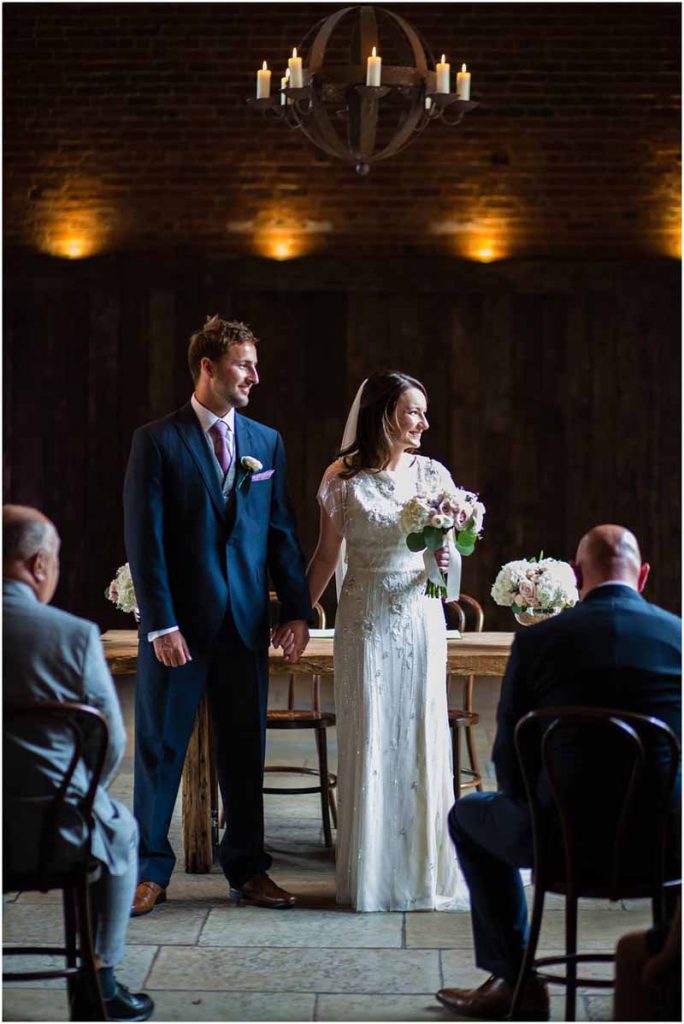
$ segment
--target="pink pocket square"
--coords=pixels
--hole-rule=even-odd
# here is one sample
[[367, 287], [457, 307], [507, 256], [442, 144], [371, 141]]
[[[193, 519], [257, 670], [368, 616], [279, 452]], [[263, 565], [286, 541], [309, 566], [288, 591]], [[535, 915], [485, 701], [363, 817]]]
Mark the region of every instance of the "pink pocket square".
[[257, 472], [252, 475], [252, 482], [256, 482], [263, 481], [270, 479], [273, 475], [275, 471], [274, 469], [270, 469], [262, 472]]

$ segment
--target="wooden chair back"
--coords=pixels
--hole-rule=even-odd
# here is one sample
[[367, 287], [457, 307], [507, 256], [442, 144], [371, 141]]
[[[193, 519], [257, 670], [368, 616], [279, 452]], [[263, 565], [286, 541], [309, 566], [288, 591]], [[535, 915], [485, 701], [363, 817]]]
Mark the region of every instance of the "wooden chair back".
[[462, 593], [456, 601], [444, 601], [443, 605], [448, 628], [458, 629], [462, 632], [482, 632], [484, 627], [484, 612], [478, 601], [469, 595]]
[[[676, 736], [666, 724], [653, 717], [614, 709], [583, 707], [553, 707], [534, 710], [523, 717], [516, 726], [515, 742], [533, 822], [535, 885], [576, 896], [593, 895], [613, 900], [633, 894], [636, 886], [660, 904], [665, 878], [667, 843], [673, 793], [680, 763], [680, 747]], [[582, 784], [593, 775], [594, 786]]]
[[[56, 851], [56, 841], [60, 826], [75, 819], [84, 826], [85, 838], [82, 854], [78, 849], [69, 850], [70, 857], [79, 857], [84, 866], [90, 863], [90, 841], [92, 837], [92, 807], [104, 768], [109, 736], [107, 721], [99, 710], [79, 702], [33, 701], [6, 704], [4, 710], [5, 795], [3, 820], [4, 858], [4, 892], [22, 888], [21, 877], [25, 872], [26, 858], [21, 856], [27, 840], [22, 837], [22, 823], [38, 824], [37, 867], [31, 867], [31, 876], [39, 876], [48, 872]], [[50, 768], [55, 770], [54, 784], [48, 792], [27, 792], [13, 767], [12, 750], [16, 749], [16, 761], [19, 765], [30, 755], [22, 746], [22, 741], [36, 746], [38, 750], [56, 731], [71, 748], [66, 753], [66, 761], [62, 769], [51, 759]], [[89, 782], [85, 793], [74, 793], [72, 783], [78, 764], [84, 764], [89, 774]]]
[[[443, 605], [447, 627], [458, 629], [462, 632], [482, 632], [484, 625], [484, 612], [478, 601], [469, 595], [462, 593], [457, 601], [444, 601]], [[462, 702], [462, 710], [472, 713], [475, 675], [464, 676]], [[451, 681], [453, 677], [449, 676], [447, 682], [448, 690], [450, 689]]]

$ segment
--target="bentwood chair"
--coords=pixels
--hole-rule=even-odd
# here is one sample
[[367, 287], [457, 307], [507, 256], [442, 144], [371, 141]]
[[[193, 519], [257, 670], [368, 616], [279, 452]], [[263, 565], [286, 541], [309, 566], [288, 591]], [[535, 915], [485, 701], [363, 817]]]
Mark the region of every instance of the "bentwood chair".
[[[452, 740], [454, 796], [457, 800], [464, 791], [474, 789], [482, 792], [482, 779], [475, 747], [474, 729], [479, 721], [479, 716], [473, 709], [473, 697], [475, 674], [464, 678], [460, 706], [456, 708], [449, 708], [448, 714]], [[456, 628], [463, 632], [469, 631], [482, 632], [484, 624], [484, 615], [482, 607], [475, 599], [466, 594], [461, 594], [457, 601], [444, 602], [444, 610], [448, 628]], [[461, 729], [465, 735], [469, 766], [464, 768], [461, 763]], [[455, 677], [450, 675], [447, 679], [447, 694], [449, 698], [454, 687]]]
[[[671, 836], [671, 802], [680, 759], [679, 741], [669, 727], [656, 718], [612, 709], [583, 707], [550, 707], [529, 712], [516, 724], [515, 741], [532, 818], [534, 851], [534, 898], [529, 937], [509, 1017], [515, 1020], [533, 971], [543, 980], [566, 986], [565, 1020], [574, 1021], [577, 987], [612, 988], [613, 980], [577, 977], [578, 963], [615, 961], [614, 953], [577, 953], [578, 899], [585, 897], [611, 900], [648, 897], [652, 902], [654, 924], [664, 923], [667, 888], [679, 886], [679, 854], [673, 850], [678, 838]], [[565, 895], [565, 954], [536, 958], [546, 892]], [[565, 975], [548, 974], [538, 969], [563, 964]], [[548, 785], [548, 800], [539, 798]], [[670, 858], [676, 867], [668, 872]]]
[[[90, 852], [93, 826], [92, 807], [104, 766], [108, 742], [107, 720], [97, 709], [79, 703], [51, 701], [4, 706], [5, 793], [3, 813], [3, 893], [62, 890], [65, 946], [41, 945], [3, 946], [3, 956], [47, 955], [64, 957], [66, 966], [23, 971], [3, 970], [3, 981], [32, 982], [58, 978], [66, 978], [71, 1020], [103, 1021], [107, 1019], [98, 980], [93, 939], [95, 928], [89, 888], [98, 880], [101, 868]], [[49, 794], [26, 792], [17, 778], [18, 768], [28, 755], [24, 744], [44, 745], [46, 736], [65, 746], [68, 763]], [[86, 765], [90, 782], [85, 794], [75, 794], [71, 784], [78, 765]], [[80, 845], [73, 845], [61, 839], [62, 829], [83, 837]]]
[[[319, 784], [311, 786], [287, 787], [264, 786], [264, 793], [285, 795], [320, 794], [322, 822], [325, 846], [332, 847], [331, 817], [333, 826], [338, 826], [334, 792], [337, 782], [336, 775], [328, 771], [327, 740], [327, 729], [335, 725], [336, 719], [334, 713], [321, 710], [321, 679], [319, 675], [310, 675], [310, 701], [307, 707], [297, 706], [295, 682], [308, 679], [300, 673], [289, 673], [287, 707], [283, 709], [268, 709], [267, 714], [267, 730], [310, 730], [314, 732], [319, 768], [287, 765], [270, 765], [265, 768], [266, 773], [307, 775], [317, 777]], [[325, 612], [318, 602], [314, 607], [314, 628], [324, 629], [326, 621]], [[275, 624], [278, 612], [278, 603], [275, 595], [271, 593], [272, 617]]]

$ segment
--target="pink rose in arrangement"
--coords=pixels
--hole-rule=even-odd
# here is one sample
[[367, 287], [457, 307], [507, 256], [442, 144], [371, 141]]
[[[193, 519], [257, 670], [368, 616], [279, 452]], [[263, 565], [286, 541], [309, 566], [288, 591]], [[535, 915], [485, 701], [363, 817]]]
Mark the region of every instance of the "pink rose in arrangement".
[[536, 594], [536, 587], [535, 583], [528, 579], [524, 579], [520, 581], [518, 590], [523, 603], [528, 607], [535, 607], [539, 604]]
[[464, 508], [460, 508], [456, 510], [454, 517], [454, 523], [457, 529], [461, 530], [465, 528], [471, 516], [472, 512], [471, 510]]

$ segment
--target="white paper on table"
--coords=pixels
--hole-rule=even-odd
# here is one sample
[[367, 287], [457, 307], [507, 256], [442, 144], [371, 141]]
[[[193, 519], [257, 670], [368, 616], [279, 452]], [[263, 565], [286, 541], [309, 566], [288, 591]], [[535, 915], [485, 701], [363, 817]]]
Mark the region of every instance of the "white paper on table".
[[[325, 639], [334, 638], [335, 633], [334, 628], [319, 629], [311, 628], [309, 632], [311, 639], [316, 638]], [[448, 629], [446, 632], [447, 639], [462, 639], [462, 634], [460, 630], [456, 629]]]

